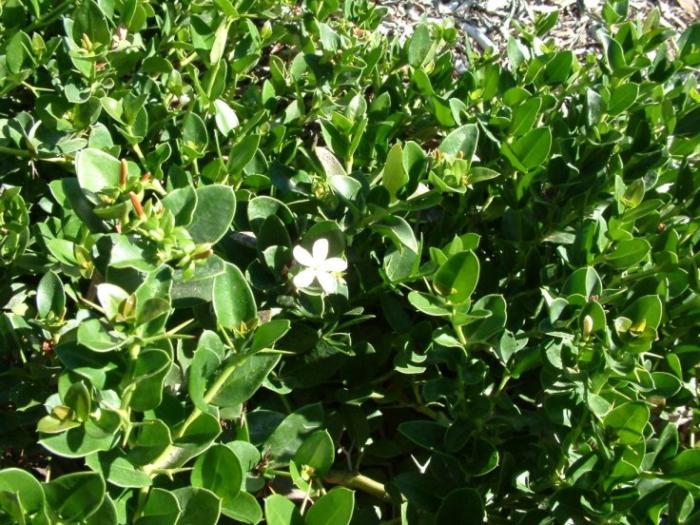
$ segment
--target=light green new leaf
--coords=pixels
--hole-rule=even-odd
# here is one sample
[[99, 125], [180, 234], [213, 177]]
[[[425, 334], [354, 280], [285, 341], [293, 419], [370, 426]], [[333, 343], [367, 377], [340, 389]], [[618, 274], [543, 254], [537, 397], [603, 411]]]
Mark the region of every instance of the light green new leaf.
[[416, 27], [409, 44], [408, 51], [408, 61], [411, 66], [416, 67], [422, 66], [429, 54], [432, 44], [430, 29], [426, 24], [421, 24]]
[[382, 175], [382, 183], [389, 193], [392, 198], [396, 198], [397, 192], [408, 183], [409, 178], [403, 164], [403, 150], [401, 144], [397, 142], [390, 150], [387, 156]]

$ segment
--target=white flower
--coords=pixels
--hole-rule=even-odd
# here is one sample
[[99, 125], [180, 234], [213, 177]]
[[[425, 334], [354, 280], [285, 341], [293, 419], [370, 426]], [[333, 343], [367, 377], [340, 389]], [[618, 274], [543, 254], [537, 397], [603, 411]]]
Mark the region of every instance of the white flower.
[[336, 257], [327, 258], [329, 246], [327, 239], [321, 238], [314, 242], [311, 253], [301, 246], [295, 246], [293, 250], [293, 255], [297, 262], [306, 268], [294, 276], [293, 282], [297, 289], [307, 288], [316, 280], [327, 295], [336, 292], [340, 277], [336, 274], [344, 271], [347, 267], [347, 263], [344, 259]]

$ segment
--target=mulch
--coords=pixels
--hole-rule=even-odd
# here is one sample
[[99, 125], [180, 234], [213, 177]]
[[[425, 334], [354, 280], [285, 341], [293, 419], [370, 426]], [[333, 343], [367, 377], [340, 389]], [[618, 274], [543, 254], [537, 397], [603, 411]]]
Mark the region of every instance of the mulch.
[[[377, 0], [378, 4], [388, 8], [388, 13], [380, 29], [383, 33], [405, 38], [412, 32], [413, 27], [423, 19], [430, 22], [451, 21], [469, 40], [471, 45], [482, 50], [489, 48], [497, 52], [504, 50], [509, 36], [516, 31], [517, 24], [527, 27], [532, 25], [538, 16], [556, 11], [559, 15], [557, 24], [546, 37], [553, 38], [560, 49], [572, 49], [578, 56], [601, 49], [601, 44], [596, 34], [603, 24], [601, 13], [604, 0], [392, 0]], [[680, 33], [692, 23], [700, 20], [700, 0], [629, 0], [630, 18], [643, 20], [653, 8], [658, 8], [662, 24]], [[459, 55], [464, 53], [464, 45], [455, 51]]]

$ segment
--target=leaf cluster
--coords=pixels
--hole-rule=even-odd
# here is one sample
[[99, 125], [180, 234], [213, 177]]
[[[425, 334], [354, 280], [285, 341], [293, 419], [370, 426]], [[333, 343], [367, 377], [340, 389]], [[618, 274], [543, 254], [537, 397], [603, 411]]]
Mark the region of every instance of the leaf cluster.
[[[555, 12], [513, 32], [503, 56], [469, 50], [466, 71], [456, 71], [453, 51], [461, 35], [449, 23], [419, 24], [406, 42], [384, 36], [378, 28], [386, 10], [365, 0], [164, 0], [7, 0], [0, 5], [0, 237], [0, 443], [0, 523], [191, 524], [349, 525], [473, 523], [566, 524], [575, 523], [700, 524], [700, 452], [695, 445], [700, 354], [700, 92], [700, 24], [678, 36], [660, 24], [658, 10], [641, 20], [628, 20], [627, 0], [607, 1], [601, 13], [600, 56], [558, 49], [547, 34], [557, 23]], [[335, 293], [292, 284], [303, 265], [293, 257], [297, 245], [313, 253], [321, 244], [348, 264]]]

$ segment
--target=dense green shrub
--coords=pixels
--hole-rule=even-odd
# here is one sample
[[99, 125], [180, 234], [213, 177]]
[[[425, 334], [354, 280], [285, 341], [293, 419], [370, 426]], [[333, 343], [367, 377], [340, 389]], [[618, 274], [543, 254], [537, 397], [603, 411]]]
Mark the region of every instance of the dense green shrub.
[[248, 523], [330, 525], [393, 523], [700, 523], [700, 450], [695, 447], [700, 314], [700, 182], [699, 25], [678, 36], [659, 25], [656, 11], [641, 21], [626, 21], [626, 0], [607, 3], [601, 15], [602, 55], [581, 58], [546, 39], [557, 15], [547, 16], [510, 37], [505, 57], [469, 52], [467, 71], [455, 72], [452, 52], [459, 35], [450, 25], [419, 25], [405, 44], [376, 32], [384, 12], [362, 0], [307, 0], [299, 5], [271, 0], [148, 1], [142, 0], [6, 0], [1, 4], [0, 89], [0, 418], [0, 523], [181, 524]]

